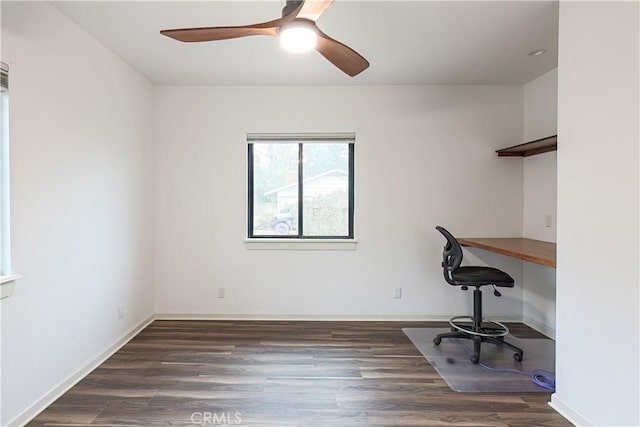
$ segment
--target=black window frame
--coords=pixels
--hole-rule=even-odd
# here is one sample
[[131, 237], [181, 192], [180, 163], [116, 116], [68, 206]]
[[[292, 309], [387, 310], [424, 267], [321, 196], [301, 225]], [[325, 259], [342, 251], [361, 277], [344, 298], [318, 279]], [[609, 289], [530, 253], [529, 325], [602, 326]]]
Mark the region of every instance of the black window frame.
[[[329, 136], [316, 134], [303, 136], [283, 135], [279, 134], [271, 136], [262, 135], [254, 137], [248, 136], [247, 141], [247, 168], [248, 172], [247, 191], [248, 195], [247, 224], [247, 235], [249, 239], [267, 239], [298, 240], [331, 239], [354, 240], [355, 180], [354, 174], [355, 166], [355, 136]], [[340, 236], [304, 236], [304, 217], [303, 213], [304, 193], [303, 181], [304, 177], [304, 146], [318, 142], [331, 143], [346, 143], [348, 148], [348, 234]], [[257, 235], [253, 234], [254, 220], [254, 164], [253, 147], [254, 143], [271, 143], [286, 142], [298, 144], [298, 212], [297, 235], [279, 235], [275, 234], [263, 235]]]

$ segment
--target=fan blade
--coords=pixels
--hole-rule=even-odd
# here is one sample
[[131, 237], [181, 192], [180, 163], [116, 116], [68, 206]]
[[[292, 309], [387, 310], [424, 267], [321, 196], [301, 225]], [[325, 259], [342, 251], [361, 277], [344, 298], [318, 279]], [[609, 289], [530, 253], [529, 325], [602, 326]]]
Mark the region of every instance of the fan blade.
[[253, 25], [239, 26], [212, 27], [173, 29], [160, 31], [161, 34], [179, 41], [186, 42], [196, 42], [211, 41], [229, 39], [255, 35], [262, 35], [277, 36], [279, 27], [288, 23], [295, 19], [302, 9], [305, 3], [301, 3], [297, 8], [287, 15], [281, 18]]
[[299, 13], [297, 17], [307, 19], [316, 22], [322, 13], [330, 6], [331, 6], [334, 0], [310, 0], [308, 1], [304, 1], [302, 9]]
[[241, 27], [209, 27], [207, 28], [192, 28], [182, 29], [162, 30], [161, 34], [179, 41], [186, 42], [197, 42], [221, 40], [237, 38], [254, 35], [269, 35], [273, 36], [277, 35], [277, 27], [263, 28]]
[[318, 28], [318, 37], [316, 49], [319, 52], [328, 60], [345, 73], [352, 77], [360, 73], [369, 67], [369, 62], [358, 53], [349, 47], [333, 39], [325, 34]]

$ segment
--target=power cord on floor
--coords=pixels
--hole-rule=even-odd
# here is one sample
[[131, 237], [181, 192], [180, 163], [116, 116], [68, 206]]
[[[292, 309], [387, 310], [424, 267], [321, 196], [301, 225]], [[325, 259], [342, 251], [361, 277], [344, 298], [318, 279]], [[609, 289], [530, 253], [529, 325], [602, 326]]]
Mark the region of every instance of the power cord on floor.
[[[495, 368], [488, 366], [480, 362], [477, 364], [486, 369], [495, 372], [513, 373], [531, 377], [532, 381], [539, 386], [551, 391], [555, 391], [555, 373], [547, 370], [535, 370], [529, 373], [515, 369], [503, 368]], [[461, 348], [471, 356], [473, 352], [453, 338], [451, 341]]]

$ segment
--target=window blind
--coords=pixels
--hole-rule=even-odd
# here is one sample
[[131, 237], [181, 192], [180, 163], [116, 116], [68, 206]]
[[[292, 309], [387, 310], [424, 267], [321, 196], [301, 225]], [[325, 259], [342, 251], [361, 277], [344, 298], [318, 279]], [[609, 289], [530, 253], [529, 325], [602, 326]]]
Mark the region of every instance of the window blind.
[[350, 133], [345, 133], [247, 133], [247, 143], [266, 142], [274, 143], [277, 142], [283, 142], [287, 143], [296, 142], [303, 142], [307, 143], [312, 142], [319, 142], [323, 143], [332, 142], [344, 142], [351, 143], [355, 142], [355, 133]]

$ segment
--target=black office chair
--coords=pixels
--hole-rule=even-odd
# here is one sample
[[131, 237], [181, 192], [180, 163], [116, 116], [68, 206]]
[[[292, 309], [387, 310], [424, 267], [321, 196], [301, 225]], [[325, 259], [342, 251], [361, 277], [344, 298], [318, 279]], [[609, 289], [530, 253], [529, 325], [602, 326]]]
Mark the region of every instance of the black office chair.
[[[507, 347], [515, 351], [513, 358], [518, 361], [523, 361], [523, 350], [505, 341], [503, 337], [509, 333], [509, 329], [504, 325], [496, 321], [482, 318], [482, 294], [481, 287], [489, 285], [493, 287], [495, 297], [502, 296], [495, 287], [514, 287], [514, 280], [508, 274], [496, 268], [477, 266], [461, 266], [463, 255], [462, 249], [455, 237], [442, 227], [436, 226], [437, 230], [444, 235], [447, 241], [443, 251], [443, 260], [442, 264], [444, 276], [447, 283], [454, 286], [459, 286], [465, 291], [470, 287], [474, 287], [473, 298], [473, 316], [456, 316], [450, 319], [451, 332], [438, 334], [433, 340], [436, 345], [440, 345], [442, 338], [457, 338], [473, 340], [474, 346], [473, 353], [470, 358], [471, 362], [475, 364], [479, 363], [481, 346], [482, 342], [490, 342], [497, 345]], [[464, 319], [468, 320], [464, 323], [460, 322]]]

